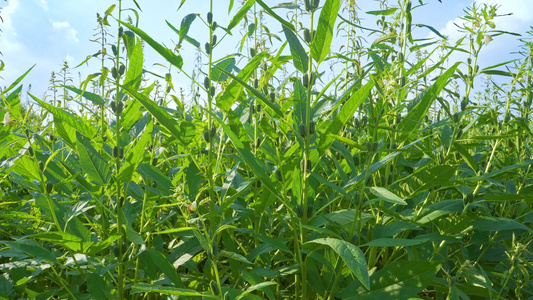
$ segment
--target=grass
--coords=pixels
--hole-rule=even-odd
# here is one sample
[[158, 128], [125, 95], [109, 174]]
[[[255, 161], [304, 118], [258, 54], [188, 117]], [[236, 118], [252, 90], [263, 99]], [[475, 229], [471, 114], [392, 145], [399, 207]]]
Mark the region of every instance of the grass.
[[[121, 0], [98, 16], [97, 39], [102, 72], [88, 76], [81, 86], [72, 86], [67, 65], [51, 81], [52, 99], [40, 99], [30, 94], [35, 106], [21, 104], [21, 79], [1, 90], [0, 165], [0, 298], [138, 299], [379, 299], [527, 299], [533, 296], [532, 271], [533, 178], [531, 172], [532, 43], [524, 40], [521, 59], [489, 67], [478, 67], [479, 54], [492, 38], [505, 33], [494, 28], [497, 6], [474, 5], [465, 10], [463, 36], [454, 46], [437, 39], [430, 43], [416, 38], [416, 27], [411, 14], [417, 4], [404, 0], [368, 13], [382, 17], [368, 44], [359, 35], [358, 7], [336, 0], [292, 2], [286, 5], [295, 17], [288, 20], [261, 0], [249, 1], [233, 9], [230, 25], [218, 24], [211, 0], [210, 11], [185, 16], [179, 27], [172, 26], [183, 46], [196, 49], [204, 64], [191, 74], [182, 68], [184, 59], [178, 49], [170, 49], [127, 20], [125, 13], [140, 9], [136, 1], [128, 11]], [[168, 68], [168, 74], [158, 82], [150, 82], [142, 65], [145, 47], [154, 48]], [[217, 45], [240, 26], [247, 29], [241, 56], [224, 53]], [[186, 76], [191, 79], [192, 102], [176, 91], [172, 75]], [[209, 40], [187, 35], [192, 26], [208, 26]], [[468, 53], [467, 62], [446, 62], [452, 52]], [[337, 53], [331, 46], [344, 33], [346, 42]], [[485, 78], [485, 90], [474, 95], [474, 85]], [[274, 33], [287, 43], [269, 45]], [[492, 75], [508, 81], [496, 85]]]

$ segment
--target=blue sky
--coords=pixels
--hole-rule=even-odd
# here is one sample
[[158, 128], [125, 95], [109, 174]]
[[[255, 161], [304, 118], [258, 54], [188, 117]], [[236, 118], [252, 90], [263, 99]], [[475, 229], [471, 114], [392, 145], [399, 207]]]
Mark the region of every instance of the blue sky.
[[[69, 61], [71, 66], [76, 66], [88, 56], [97, 52], [100, 45], [90, 42], [97, 26], [96, 13], [102, 14], [110, 5], [119, 2], [107, 0], [10, 0], [6, 2], [0, 0], [1, 14], [4, 21], [0, 26], [2, 30], [0, 38], [0, 51], [4, 54], [1, 58], [6, 64], [5, 70], [1, 73], [0, 86], [7, 86], [35, 63], [36, 66], [24, 81], [24, 91], [31, 84], [31, 93], [42, 98], [47, 89], [52, 71], [59, 72], [64, 61]], [[165, 19], [178, 28], [183, 17], [190, 13], [200, 12], [205, 15], [210, 0], [188, 0], [178, 12], [179, 0], [161, 0], [153, 1], [137, 0], [141, 7], [139, 27], [149, 34], [157, 41], [171, 47], [175, 44], [176, 36], [165, 23]], [[464, 15], [463, 10], [472, 4], [473, 0], [443, 0], [442, 4], [435, 0], [424, 0], [425, 6], [415, 10], [413, 14], [414, 22], [433, 26], [452, 41], [461, 36], [452, 22], [460, 23], [458, 17]], [[525, 34], [533, 23], [533, 15], [530, 8], [532, 0], [506, 0], [476, 2], [500, 4], [499, 14], [513, 13], [513, 16], [497, 18], [496, 23], [498, 29]], [[496, 38], [482, 52], [481, 68], [518, 57], [510, 53], [518, 50], [519, 43], [515, 36], [501, 36]], [[224, 27], [239, 8], [241, 1], [237, 0], [229, 17], [227, 0], [215, 0], [215, 20]], [[146, 47], [145, 60], [145, 67], [151, 71], [162, 74], [167, 72], [153, 63], [164, 63], [163, 59]], [[95, 59], [86, 66], [71, 70], [74, 85], [79, 83], [78, 71], [82, 74], [83, 79], [90, 73], [98, 71], [99, 61]], [[218, 51], [221, 55], [235, 52], [241, 33], [235, 28], [232, 33], [236, 38], [226, 38], [222, 51]], [[193, 25], [193, 35], [203, 44], [207, 39], [207, 31], [198, 19]], [[194, 66], [195, 54], [193, 50], [183, 51], [184, 69], [191, 71]], [[379, 9], [379, 1], [356, 1], [362, 12]], [[375, 21], [370, 15], [360, 14], [365, 26], [376, 28]], [[136, 8], [132, 0], [123, 0], [123, 8]], [[278, 33], [281, 29], [278, 23], [270, 22], [272, 33]], [[268, 4], [275, 5], [290, 0], [264, 0]], [[185, 43], [185, 48], [193, 49], [190, 45]], [[186, 88], [190, 82], [181, 85]], [[116, 32], [114, 26], [111, 32]], [[397, 3], [391, 0], [390, 4]]]

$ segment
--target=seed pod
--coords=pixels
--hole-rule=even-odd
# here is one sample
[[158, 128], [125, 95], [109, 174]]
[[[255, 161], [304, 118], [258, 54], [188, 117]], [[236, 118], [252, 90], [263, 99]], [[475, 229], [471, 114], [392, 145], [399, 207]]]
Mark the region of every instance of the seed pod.
[[368, 119], [366, 115], [364, 117], [363, 115], [362, 122], [362, 127], [365, 127], [367, 125]]
[[300, 136], [305, 137], [307, 132], [305, 124], [304, 125], [303, 123], [299, 125], [299, 132]]
[[123, 32], [123, 28], [121, 25], [118, 30], [118, 36], [119, 38], [122, 37]]
[[312, 166], [311, 167], [311, 162], [310, 160], [304, 161], [306, 160], [301, 160], [300, 165], [301, 170], [303, 171], [306, 166], [307, 168], [305, 169], [310, 170]]
[[53, 184], [49, 182], [46, 184], [46, 190], [47, 194], [50, 194], [52, 192], [53, 188]]
[[155, 156], [152, 160], [152, 166], [156, 166], [158, 162], [158, 158], [156, 157]]
[[210, 136], [213, 137], [215, 136], [216, 132], [216, 127], [214, 126], [212, 126], [210, 130]]
[[114, 146], [112, 152], [113, 157], [116, 158], [117, 158], [119, 154], [119, 150], [117, 146]]
[[315, 121], [311, 121], [310, 124], [309, 128], [309, 132], [311, 135], [315, 134], [316, 121], [315, 123]]
[[49, 134], [49, 137], [50, 141], [53, 141], [51, 142], [55, 141], [55, 137], [51, 134]]
[[373, 152], [377, 152], [379, 145], [377, 141], [373, 143], [373, 149], [372, 147]]
[[356, 154], [354, 154], [352, 158], [353, 160], [353, 162], [355, 166], [359, 166], [360, 162], [359, 156]]
[[116, 112], [116, 106], [115, 101], [112, 101], [110, 105], [111, 109], [115, 114]]
[[315, 84], [316, 78], [317, 77], [315, 72], [312, 72], [311, 75], [309, 84], [312, 86]]
[[302, 216], [303, 218], [303, 209], [301, 205], [296, 205], [296, 212], [297, 216], [301, 218]]
[[309, 204], [307, 208], [307, 217], [310, 218], [313, 216], [313, 204]]
[[125, 70], [125, 65], [123, 64], [121, 64], [119, 68], [119, 75], [123, 76], [122, 75], [124, 74]]
[[28, 130], [26, 127], [25, 132], [26, 137], [28, 137], [29, 139], [30, 135], [29, 128]]
[[510, 115], [508, 114], [505, 116], [504, 123], [508, 123], [510, 120]]
[[212, 45], [215, 46], [217, 42], [217, 37], [218, 36], [214, 35], [212, 37]]
[[399, 52], [398, 57], [399, 62], [403, 62], [404, 60], [404, 54], [401, 52]]
[[307, 0], [303, 1], [305, 2], [305, 10], [309, 12], [310, 12], [312, 8], [311, 5], [311, 0]]
[[117, 79], [118, 77], [118, 73], [116, 67], [112, 67], [111, 72], [114, 79]]
[[461, 101], [460, 108], [461, 106], [461, 111], [464, 111], [465, 110], [467, 106], [467, 102], [466, 99], [464, 99]]
[[210, 93], [211, 97], [214, 97], [216, 92], [215, 88], [213, 87], [210, 88]]
[[472, 62], [472, 59], [470, 58], [471, 57], [467, 58], [467, 63], [469, 66]]
[[340, 235], [343, 240], [347, 241], [348, 239], [348, 235], [346, 231], [344, 230], [340, 230]]
[[118, 52], [117, 49], [116, 45], [112, 45], [112, 51], [115, 56], [116, 56]]
[[474, 69], [474, 74], [477, 74], [479, 70], [479, 65], [476, 65]]
[[218, 255], [218, 244], [216, 242], [212, 242], [212, 245], [211, 246], [213, 255], [216, 256]]
[[209, 77], [205, 77], [204, 80], [204, 88], [207, 90], [211, 89], [210, 88], [211, 81], [210, 83]]
[[118, 115], [119, 114], [121, 114], [121, 111], [122, 113], [124, 107], [124, 103], [122, 102], [118, 102], [118, 105], [116, 105]]
[[459, 115], [460, 114], [456, 113], [453, 115], [453, 118], [454, 122], [457, 122], [455, 123], [459, 122]]
[[279, 181], [281, 182], [283, 178], [282, 179], [282, 174], [280, 169], [277, 169], [276, 172], [276, 176], [278, 180]]
[[320, 3], [320, 0], [311, 0], [311, 6], [313, 10], [316, 10], [318, 7]]
[[228, 290], [224, 295], [224, 298], [222, 299], [226, 300], [230, 300], [231, 298], [231, 296]]
[[212, 12], [208, 12], [207, 15], [207, 21], [209, 25], [210, 23], [210, 26], [213, 22], [213, 16]]
[[390, 173], [388, 176], [388, 183], [389, 185], [393, 183], [393, 175]]
[[169, 84], [166, 89], [166, 92], [167, 94], [171, 92], [170, 91], [172, 90], [172, 88]]
[[211, 25], [213, 32], [217, 27], [217, 23], [215, 20], [212, 24], [212, 27]]
[[203, 134], [203, 137], [205, 141], [209, 143], [210, 142], [210, 138], [209, 133], [206, 129]]
[[275, 101], [275, 93], [273, 92], [271, 92], [269, 96], [271, 101]]
[[366, 144], [366, 148], [368, 152], [371, 152], [373, 146], [371, 142], [369, 141], [367, 141]]
[[457, 130], [457, 139], [458, 139], [462, 136], [463, 132], [463, 130], [464, 129], [460, 128]]
[[34, 152], [32, 147], [30, 147], [32, 146], [28, 147], [28, 153], [30, 156], [34, 156]]
[[307, 88], [308, 88], [309, 84], [309, 79], [308, 74], [304, 74], [302, 82], [304, 87]]
[[310, 44], [312, 40], [311, 33], [309, 29], [307, 28], [305, 28], [304, 31], [304, 39], [306, 43]]
[[256, 79], [254, 79], [254, 88], [257, 89], [259, 85], [259, 81], [256, 77]]
[[256, 107], [256, 110], [259, 114], [260, 113], [262, 109], [262, 105], [260, 104], [259, 103]]
[[122, 160], [124, 157], [124, 148], [122, 147], [120, 147], [119, 156]]
[[43, 161], [39, 161], [39, 169], [42, 171], [44, 171], [44, 162]]
[[209, 42], [206, 42], [205, 46], [205, 50], [208, 55], [211, 53], [211, 46]]

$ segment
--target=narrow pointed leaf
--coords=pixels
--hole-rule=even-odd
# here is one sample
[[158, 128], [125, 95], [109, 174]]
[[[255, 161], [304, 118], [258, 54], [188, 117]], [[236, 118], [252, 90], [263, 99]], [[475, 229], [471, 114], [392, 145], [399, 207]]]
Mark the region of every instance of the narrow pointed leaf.
[[255, 0], [247, 0], [246, 2], [241, 8], [235, 15], [230, 22], [231, 23], [227, 26], [227, 30], [230, 31], [241, 22], [241, 21], [246, 15], [255, 2]]
[[174, 54], [172, 50], [165, 47], [160, 44], [154, 40], [146, 33], [140, 29], [125, 22], [119, 22], [125, 26], [140, 37], [142, 39], [170, 63], [175, 66], [181, 69], [183, 65], [183, 60], [181, 56]]
[[290, 49], [294, 64], [294, 67], [303, 73], [306, 73], [308, 69], [308, 57], [306, 52], [295, 33], [290, 29], [285, 26], [282, 26], [284, 34], [285, 34], [286, 38], [289, 43]]
[[311, 57], [319, 63], [323, 61], [325, 57], [329, 54], [336, 20], [340, 6], [340, 0], [326, 0], [321, 12], [316, 31], [315, 35], [313, 39], [311, 50]]
[[364, 253], [356, 246], [346, 241], [334, 238], [324, 238], [322, 239], [316, 239], [308, 242], [305, 244], [318, 244], [325, 245], [329, 247], [335, 251], [342, 259], [359, 281], [365, 288], [370, 289], [370, 282], [368, 272], [368, 268], [367, 263], [365, 259]]
[[107, 160], [103, 158], [94, 148], [88, 139], [79, 133], [77, 131], [76, 135], [77, 141], [77, 148], [80, 160], [80, 164], [82, 168], [89, 178], [92, 183], [98, 185], [104, 185], [110, 178], [111, 170]]

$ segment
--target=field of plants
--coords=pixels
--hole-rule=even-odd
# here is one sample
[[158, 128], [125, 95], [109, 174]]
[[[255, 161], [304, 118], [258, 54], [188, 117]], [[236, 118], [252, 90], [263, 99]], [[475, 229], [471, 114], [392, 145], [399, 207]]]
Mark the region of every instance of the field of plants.
[[[200, 11], [188, 12], [177, 9], [178, 21], [167, 21], [176, 45], [157, 40], [137, 26], [144, 1], [117, 1], [98, 16], [95, 42], [101, 46], [97, 54], [88, 53], [90, 62], [102, 64], [99, 72], [85, 76], [81, 86], [64, 76], [68, 65], [50, 81], [52, 95], [44, 99], [22, 92], [22, 81], [29, 70], [13, 83], [2, 82], [0, 108], [0, 293], [0, 299], [510, 299], [533, 299], [533, 213], [532, 106], [533, 32], [521, 33], [521, 58], [491, 66], [478, 66], [483, 48], [500, 35], [515, 35], [496, 28], [497, 6], [477, 4], [465, 8], [458, 30], [464, 36], [452, 45], [430, 24], [418, 24], [411, 14], [422, 5], [446, 5], [433, 1], [375, 1], [375, 11], [361, 11], [353, 0], [297, 0], [271, 5], [266, 0], [226, 1], [231, 22], [220, 24], [211, 0]], [[169, 73], [161, 77], [144, 69], [145, 50], [155, 50]], [[379, 20], [372, 29], [360, 23], [359, 15], [374, 16]], [[235, 50], [219, 46], [225, 39], [237, 37], [241, 41]], [[193, 72], [183, 69], [183, 61], [202, 60]], [[195, 49], [198, 58], [181, 56], [183, 49]], [[194, 28], [205, 28], [209, 35], [193, 36]], [[450, 61], [454, 53], [463, 53], [465, 61]], [[432, 31], [436, 38], [418, 38]]]

